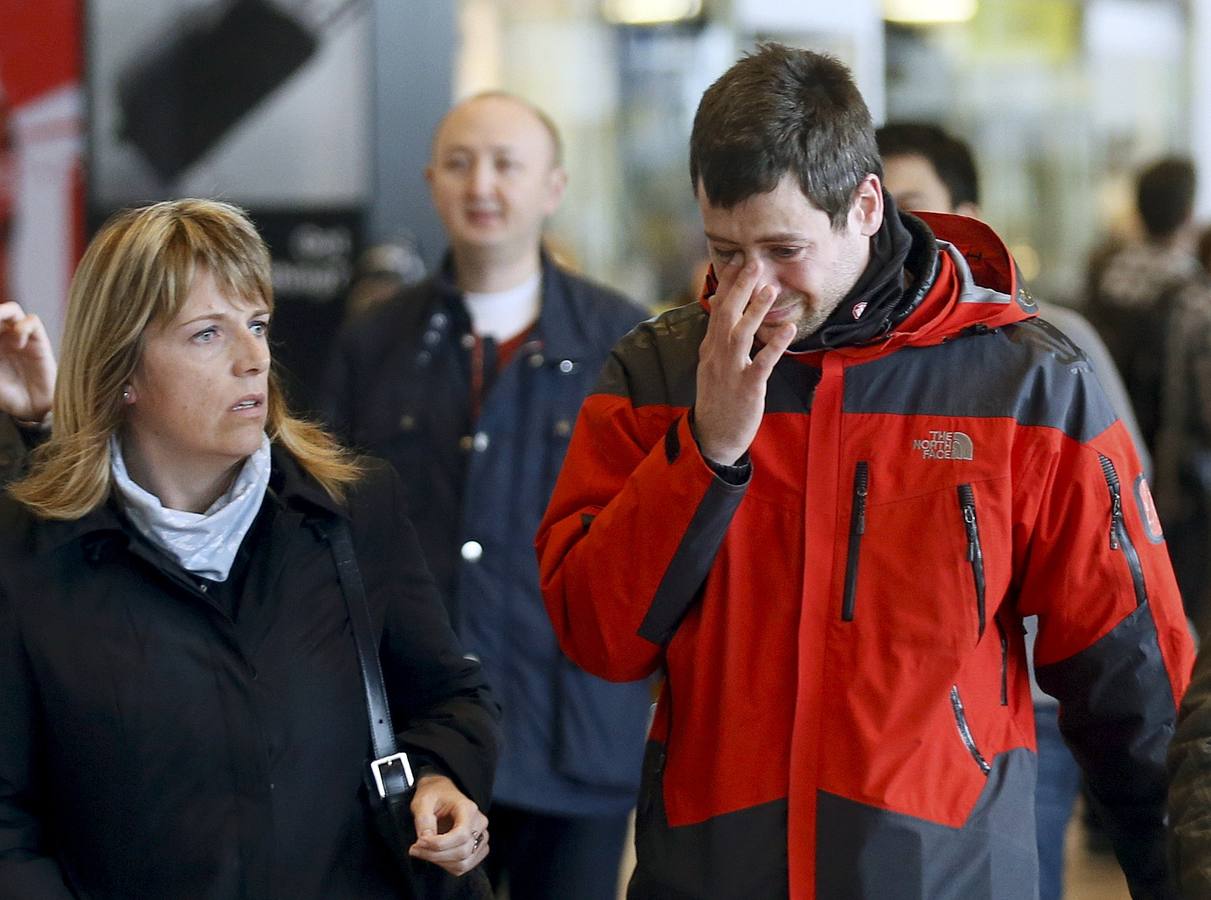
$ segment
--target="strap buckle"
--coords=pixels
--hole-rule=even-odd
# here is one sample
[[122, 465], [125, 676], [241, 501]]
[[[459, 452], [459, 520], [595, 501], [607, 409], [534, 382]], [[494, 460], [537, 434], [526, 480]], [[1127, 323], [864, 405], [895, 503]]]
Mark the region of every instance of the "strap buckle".
[[387, 794], [384, 784], [383, 768], [398, 765], [402, 766], [402, 770], [408, 789], [413, 786], [414, 778], [407, 754], [403, 751], [394, 754], [373, 760], [369, 765], [380, 798], [385, 798]]

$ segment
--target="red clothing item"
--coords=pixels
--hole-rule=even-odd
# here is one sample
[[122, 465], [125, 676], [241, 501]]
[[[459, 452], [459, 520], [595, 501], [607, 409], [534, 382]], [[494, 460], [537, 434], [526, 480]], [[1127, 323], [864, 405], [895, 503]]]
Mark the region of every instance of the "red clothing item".
[[565, 654], [595, 675], [623, 681], [665, 671], [637, 818], [636, 896], [727, 897], [1033, 897], [1037, 884], [1032, 810], [1034, 725], [1020, 619], [1039, 615], [1039, 682], [1062, 701], [1061, 720], [1107, 813], [1122, 836], [1118, 851], [1134, 889], [1164, 893], [1164, 750], [1190, 670], [1192, 649], [1174, 580], [1129, 437], [1112, 412], [1079, 349], [1034, 316], [1034, 304], [1003, 245], [985, 225], [955, 216], [923, 216], [943, 241], [919, 306], [878, 344], [783, 358], [770, 379], [764, 421], [750, 450], [751, 478], [739, 485], [718, 478], [699, 453], [688, 422], [707, 305], [673, 310], [624, 339], [583, 409], [537, 541], [545, 600]]
[[[526, 342], [534, 330], [536, 322], [532, 323], [516, 335], [494, 346], [495, 351], [492, 365], [487, 360], [488, 353], [485, 339], [477, 335], [472, 335], [474, 340], [470, 352], [471, 410], [472, 422], [478, 421], [484, 399], [496, 377], [505, 369], [519, 350]], [[490, 377], [486, 377], [485, 367], [491, 365]]]
[[82, 65], [79, 43], [80, 23], [80, 3], [76, 0], [0, 0], [0, 86], [12, 107], [21, 106], [47, 92], [77, 83]]

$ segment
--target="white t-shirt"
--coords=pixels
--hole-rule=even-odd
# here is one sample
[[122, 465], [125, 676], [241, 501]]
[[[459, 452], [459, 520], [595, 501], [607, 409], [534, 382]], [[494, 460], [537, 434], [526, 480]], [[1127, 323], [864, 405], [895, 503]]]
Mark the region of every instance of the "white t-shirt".
[[509, 340], [520, 333], [537, 319], [541, 303], [541, 273], [537, 272], [533, 277], [514, 287], [504, 291], [486, 293], [465, 292], [464, 299], [471, 320], [473, 333], [481, 337], [491, 337], [499, 343]]

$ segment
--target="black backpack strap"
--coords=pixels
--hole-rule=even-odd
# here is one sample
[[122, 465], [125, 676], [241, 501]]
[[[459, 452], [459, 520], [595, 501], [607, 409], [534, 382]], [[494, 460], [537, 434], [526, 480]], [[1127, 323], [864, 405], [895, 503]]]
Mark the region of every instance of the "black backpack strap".
[[409, 792], [413, 783], [413, 776], [407, 755], [398, 751], [381, 667], [373, 634], [369, 609], [348, 526], [344, 520], [337, 519], [325, 529], [336, 566], [339, 583], [346, 605], [357, 651], [364, 686], [374, 758], [370, 764], [371, 774], [381, 797]]

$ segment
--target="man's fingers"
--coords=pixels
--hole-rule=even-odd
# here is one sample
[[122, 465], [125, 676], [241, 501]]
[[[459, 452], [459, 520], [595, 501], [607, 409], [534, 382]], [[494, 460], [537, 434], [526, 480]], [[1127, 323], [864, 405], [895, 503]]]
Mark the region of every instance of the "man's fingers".
[[739, 344], [742, 351], [746, 356], [750, 353], [757, 330], [777, 299], [778, 291], [773, 285], [764, 285], [755, 293], [740, 319], [733, 330], [733, 340]]
[[715, 293], [712, 305], [712, 319], [718, 318], [717, 326], [723, 326], [729, 334], [741, 317], [751, 298], [757, 285], [759, 267], [754, 263], [749, 263], [739, 269], [732, 284], [725, 292], [722, 288]]
[[718, 297], [730, 291], [743, 267], [743, 257], [736, 255], [721, 267], [715, 270], [716, 278], [716, 288], [713, 296]]
[[797, 332], [795, 324], [791, 322], [784, 322], [779, 324], [775, 333], [771, 338], [753, 358], [751, 371], [753, 375], [763, 380], [767, 380], [777, 362], [793, 341]]

